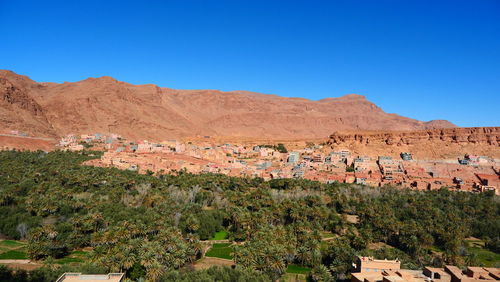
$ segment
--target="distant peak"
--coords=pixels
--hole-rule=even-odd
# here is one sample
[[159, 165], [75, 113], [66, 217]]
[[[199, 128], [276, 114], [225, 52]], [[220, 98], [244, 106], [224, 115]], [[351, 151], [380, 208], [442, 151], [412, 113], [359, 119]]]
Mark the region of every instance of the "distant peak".
[[0, 74], [5, 75], [10, 74], [8, 75], [17, 74], [13, 72], [14, 71], [4, 69], [0, 69]]
[[27, 76], [21, 75], [18, 74], [13, 71], [4, 69], [0, 69], [0, 76], [5, 77], [16, 77], [21, 78], [21, 77], [25, 78], [29, 78]]
[[366, 100], [366, 97], [362, 95], [356, 94], [348, 94], [340, 97], [330, 98], [326, 98], [319, 100], [324, 102], [331, 101], [348, 100]]
[[117, 82], [119, 81], [114, 78], [109, 76], [103, 76], [99, 77], [90, 77], [82, 81], [102, 82]]
[[111, 81], [116, 82], [118, 81], [114, 78], [110, 76], [102, 76], [95, 79], [97, 80], [106, 81]]
[[25, 86], [29, 84], [36, 84], [36, 82], [32, 80], [27, 76], [18, 74], [13, 71], [9, 70], [2, 69], [1, 71], [0, 69], [0, 77], [11, 81], [12, 82], [16, 81], [16, 84], [20, 84]]
[[97, 79], [110, 80], [116, 80], [116, 79], [110, 76], [102, 76]]
[[361, 99], [365, 100], [367, 98], [363, 95], [355, 94], [349, 94], [345, 95], [339, 98], [346, 99]]
[[457, 127], [456, 125], [446, 120], [431, 120], [423, 123], [427, 126], [426, 127], [431, 129], [434, 128], [453, 128]]

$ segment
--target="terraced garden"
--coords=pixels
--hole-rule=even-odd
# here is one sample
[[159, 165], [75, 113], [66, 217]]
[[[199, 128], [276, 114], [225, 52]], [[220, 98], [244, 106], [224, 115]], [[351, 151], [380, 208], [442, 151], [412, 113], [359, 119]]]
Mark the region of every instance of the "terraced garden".
[[27, 247], [25, 242], [18, 241], [12, 240], [3, 240], [1, 241], [0, 242], [0, 259], [6, 260], [23, 259], [28, 259], [27, 254]]
[[85, 251], [72, 251], [68, 256], [61, 258], [55, 260], [54, 262], [58, 264], [64, 264], [79, 263], [83, 263], [88, 257], [89, 253]]
[[232, 253], [233, 251], [231, 247], [231, 243], [221, 243], [219, 244], [213, 244], [212, 248], [208, 250], [206, 254], [204, 255], [207, 257], [214, 257], [219, 258], [232, 260], [233, 258]]
[[[27, 243], [22, 241], [12, 240], [2, 240], [0, 243], [0, 260], [25, 260], [29, 259], [27, 253]], [[62, 258], [54, 259], [53, 262], [57, 264], [62, 264], [83, 263], [88, 258], [89, 254], [87, 251], [75, 250], [68, 255]]]
[[214, 236], [209, 240], [223, 240], [227, 239], [228, 235], [227, 231], [219, 231], [214, 234]]
[[466, 239], [467, 247], [467, 252], [472, 255], [479, 264], [488, 267], [500, 267], [500, 254], [491, 251], [485, 248], [485, 241], [475, 238]]
[[292, 265], [288, 265], [286, 272], [288, 273], [297, 274], [307, 274], [312, 270], [310, 269], [312, 268], [304, 267], [298, 265], [290, 264]]

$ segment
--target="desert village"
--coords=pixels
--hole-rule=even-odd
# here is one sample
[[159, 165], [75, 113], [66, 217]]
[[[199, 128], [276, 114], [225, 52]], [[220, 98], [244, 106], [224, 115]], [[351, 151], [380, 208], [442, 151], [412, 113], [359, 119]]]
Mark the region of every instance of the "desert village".
[[105, 151], [101, 159], [87, 161], [87, 165], [125, 169], [142, 172], [153, 172], [174, 173], [183, 170], [192, 173], [218, 173], [231, 176], [250, 177], [260, 177], [266, 180], [285, 178], [301, 178], [329, 183], [336, 182], [358, 184], [377, 187], [387, 185], [395, 185], [418, 190], [432, 190], [444, 187], [460, 191], [477, 192], [493, 191], [500, 194], [500, 160], [491, 157], [465, 154], [454, 159], [440, 160], [414, 159], [411, 152], [401, 152], [399, 156], [359, 156], [344, 148], [335, 148], [325, 145], [309, 144], [305, 146], [292, 146], [288, 149], [282, 144], [275, 145], [263, 144], [217, 144], [207, 136], [197, 142], [172, 140], [156, 143], [145, 141], [129, 141], [116, 134], [86, 134], [84, 135], [68, 135], [62, 138], [57, 145], [59, 149], [76, 151], [88, 148]]
[[[400, 152], [398, 156], [390, 155], [370, 156], [358, 154], [340, 146], [334, 146], [324, 143], [320, 144], [297, 142], [271, 144], [252, 142], [221, 143], [207, 136], [191, 140], [169, 140], [161, 142], [137, 141], [130, 141], [117, 134], [97, 134], [68, 135], [57, 141], [56, 149], [71, 151], [91, 150], [104, 151], [101, 158], [88, 161], [84, 164], [101, 167], [112, 167], [144, 173], [177, 173], [181, 171], [192, 173], [216, 173], [239, 177], [260, 177], [266, 180], [288, 178], [299, 178], [319, 181], [326, 183], [352, 183], [374, 187], [390, 185], [419, 190], [435, 190], [444, 187], [452, 190], [478, 193], [489, 191], [500, 195], [500, 160], [492, 157], [466, 154], [455, 159], [415, 159], [411, 152]], [[399, 260], [378, 259], [371, 257], [359, 257], [351, 272], [351, 282], [443, 281], [447, 282], [500, 281], [500, 268], [470, 266], [463, 270], [453, 265], [446, 265], [442, 268], [425, 267], [421, 270], [403, 269]], [[123, 281], [124, 273], [98, 274], [85, 275], [80, 273], [65, 273], [56, 281], [87, 281], [91, 279], [110, 281]], [[5, 136], [18, 136], [24, 138], [36, 138], [20, 131], [11, 131]]]
[[[130, 141], [117, 134], [71, 134], [59, 139], [55, 149], [71, 151], [95, 150], [104, 152], [101, 158], [87, 161], [86, 165], [109, 167], [146, 173], [177, 173], [181, 171], [192, 173], [216, 173], [239, 177], [260, 177], [266, 180], [288, 178], [300, 178], [329, 183], [352, 183], [374, 187], [390, 185], [419, 190], [433, 190], [445, 187], [454, 191], [479, 192], [493, 191], [496, 195], [500, 195], [500, 160], [492, 157], [466, 154], [455, 159], [415, 159], [411, 152], [401, 152], [398, 156], [390, 155], [373, 156], [359, 155], [345, 148], [309, 142], [305, 144], [294, 143], [260, 144], [252, 142], [221, 143], [207, 136], [194, 140], [169, 140], [157, 143], [144, 140], [138, 141]], [[500, 281], [500, 268], [470, 266], [463, 270], [453, 265], [446, 265], [442, 268], [425, 267], [421, 270], [403, 269], [399, 260], [378, 259], [360, 256], [351, 271], [351, 282], [441, 281], [446, 282]], [[79, 273], [65, 273], [56, 281], [87, 281], [91, 279], [110, 281], [123, 281], [124, 273], [96, 274], [86, 275]], [[32, 138], [20, 131], [12, 131], [5, 135]]]
[[3, 61], [0, 70], [0, 282], [198, 282], [500, 282], [500, 0], [466, 1], [27, 1], [1, 1]]

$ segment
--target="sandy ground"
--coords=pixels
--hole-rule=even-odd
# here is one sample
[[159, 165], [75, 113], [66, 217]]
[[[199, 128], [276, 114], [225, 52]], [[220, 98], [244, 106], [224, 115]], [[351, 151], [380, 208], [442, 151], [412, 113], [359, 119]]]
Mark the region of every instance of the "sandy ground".
[[41, 150], [50, 151], [55, 148], [56, 140], [47, 138], [22, 137], [5, 135], [0, 133], [0, 148], [5, 149], [9, 149], [32, 150]]
[[359, 222], [359, 219], [357, 215], [354, 215], [344, 214], [345, 220], [349, 223], [355, 224]]
[[43, 266], [43, 264], [36, 263], [32, 262], [29, 260], [0, 260], [0, 264], [2, 264], [15, 269], [31, 270], [39, 268]]
[[213, 266], [230, 266], [234, 265], [234, 261], [225, 259], [210, 257], [204, 257], [193, 264], [195, 269], [198, 270], [207, 269]]

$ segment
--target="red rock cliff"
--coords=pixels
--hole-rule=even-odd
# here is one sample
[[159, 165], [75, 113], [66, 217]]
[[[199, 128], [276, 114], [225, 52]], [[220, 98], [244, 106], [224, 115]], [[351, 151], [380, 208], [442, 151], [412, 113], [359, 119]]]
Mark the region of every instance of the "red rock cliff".
[[346, 147], [361, 153], [370, 152], [381, 152], [396, 153], [405, 150], [416, 150], [421, 156], [428, 157], [440, 157], [468, 153], [485, 154], [494, 157], [500, 157], [500, 127], [478, 127], [474, 128], [451, 128], [411, 131], [372, 131], [350, 132], [336, 132], [331, 135], [328, 142], [333, 147]]

